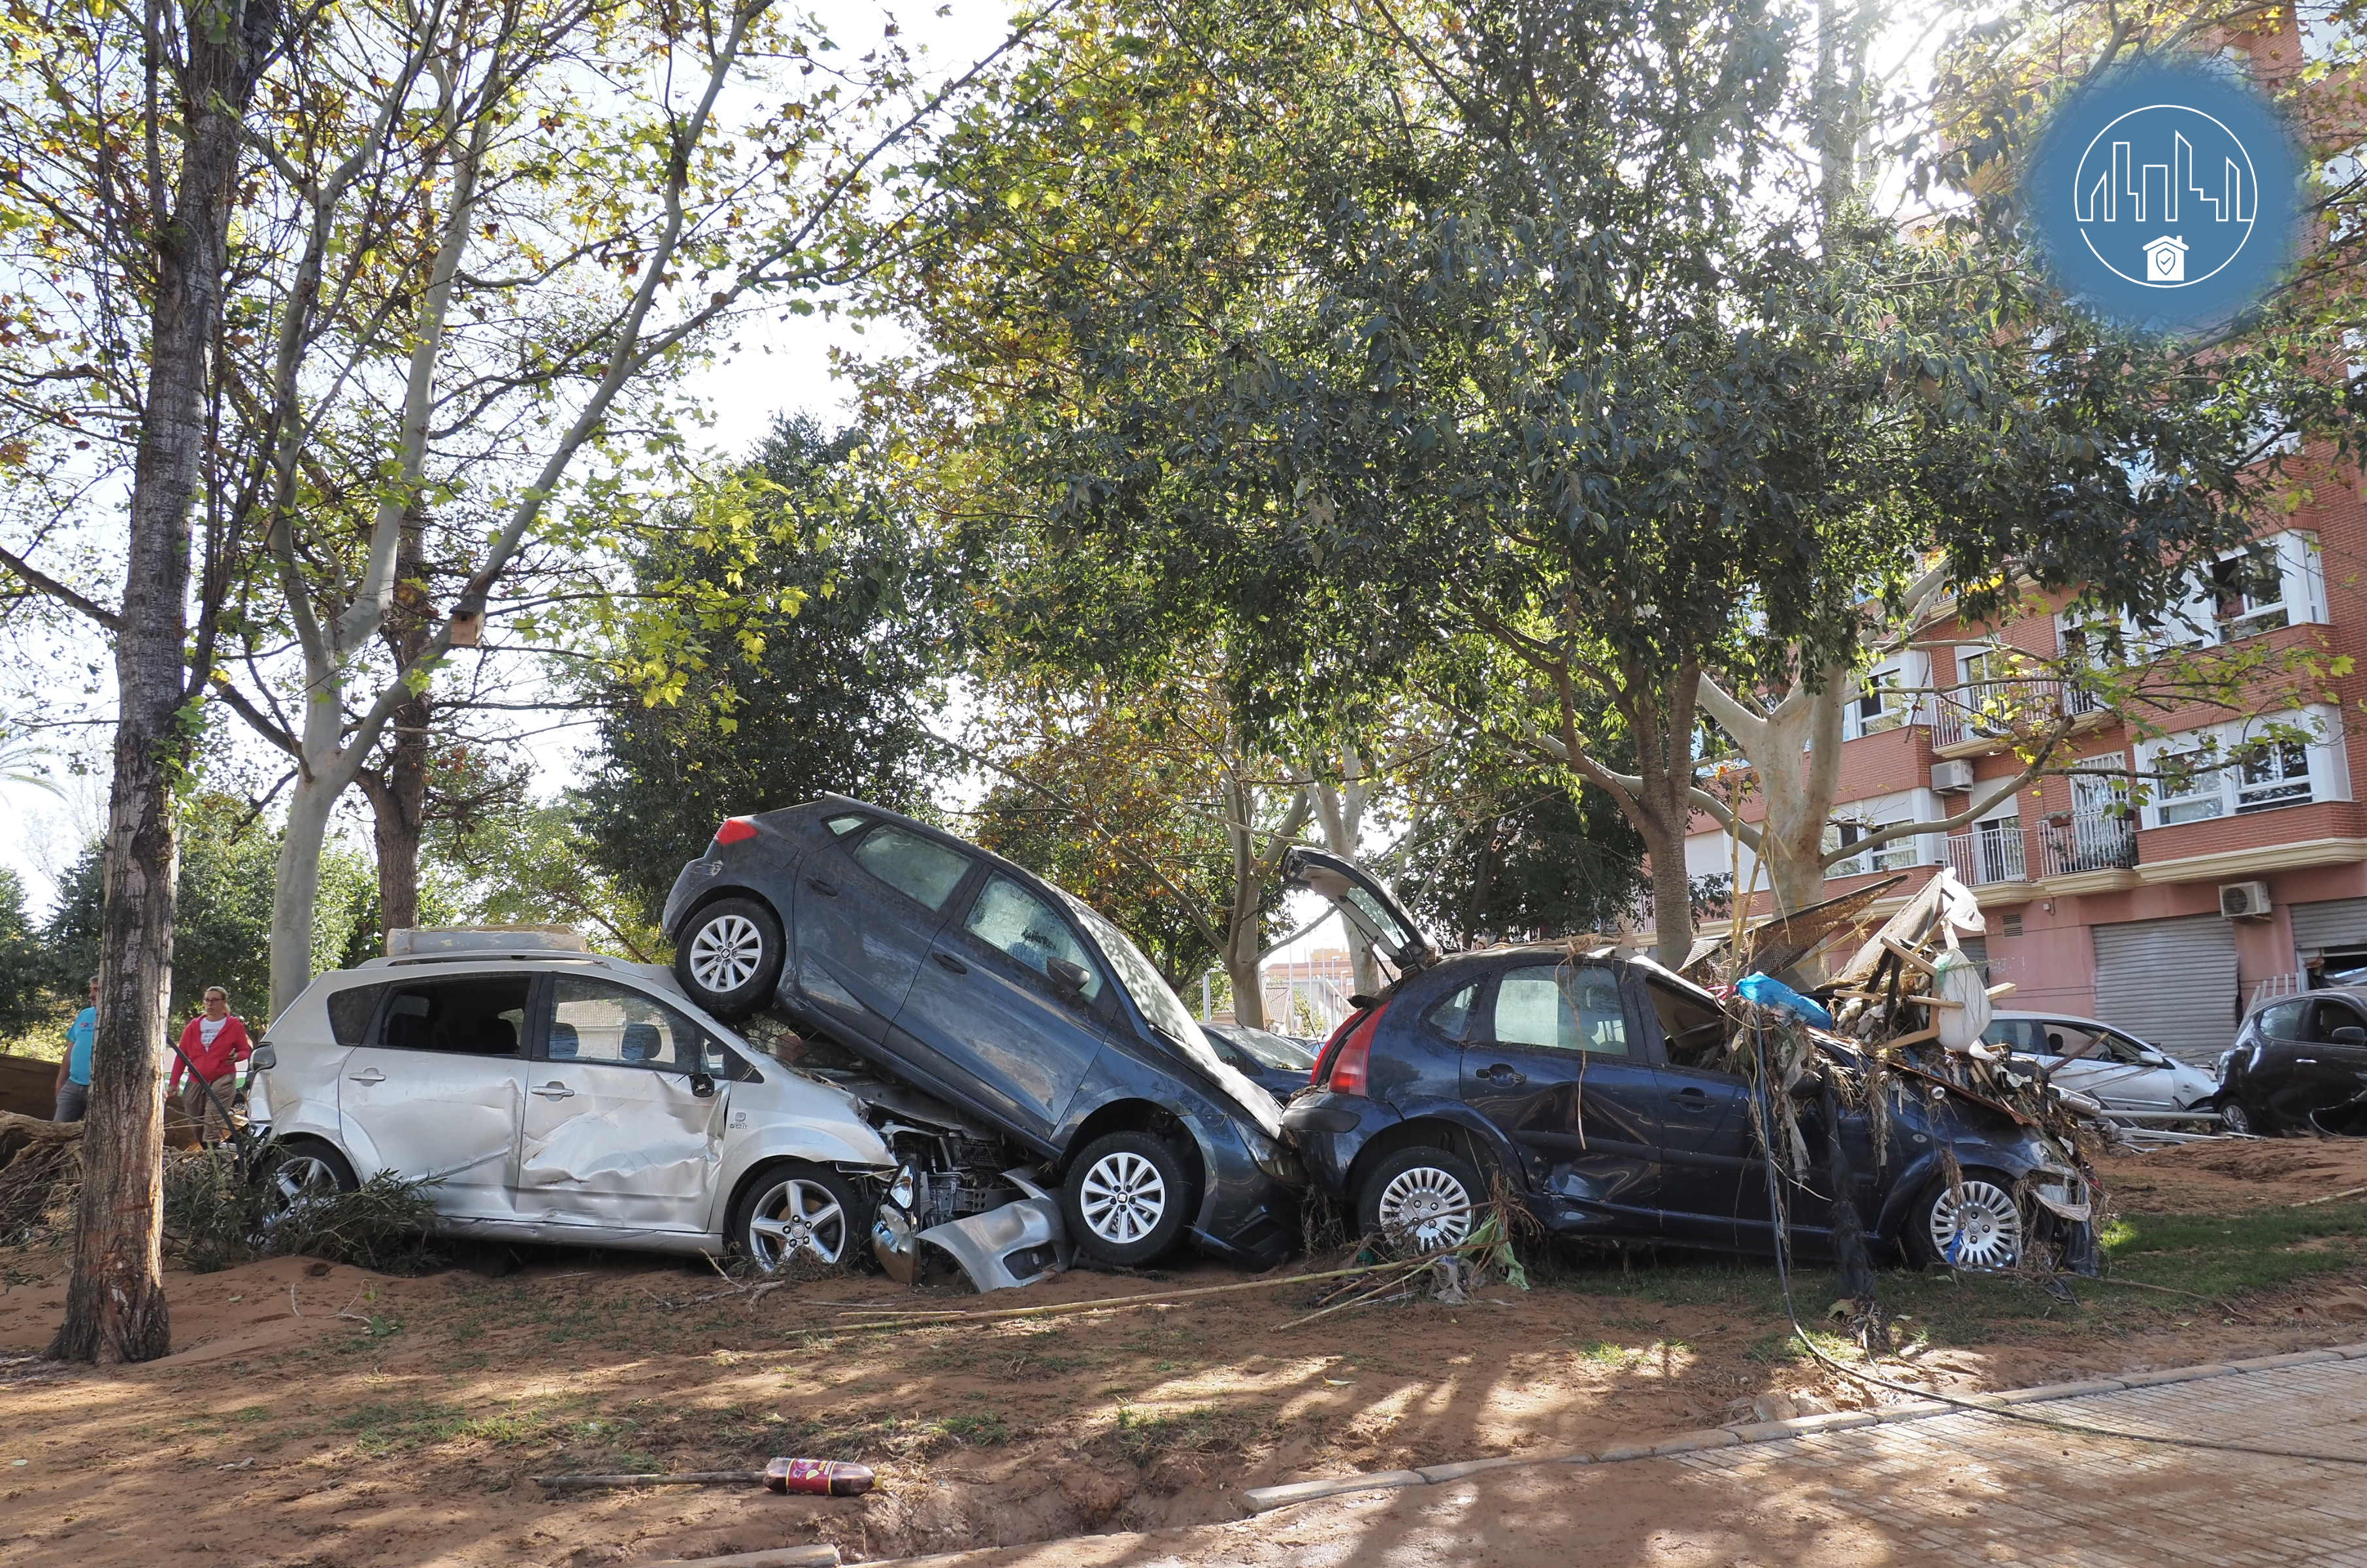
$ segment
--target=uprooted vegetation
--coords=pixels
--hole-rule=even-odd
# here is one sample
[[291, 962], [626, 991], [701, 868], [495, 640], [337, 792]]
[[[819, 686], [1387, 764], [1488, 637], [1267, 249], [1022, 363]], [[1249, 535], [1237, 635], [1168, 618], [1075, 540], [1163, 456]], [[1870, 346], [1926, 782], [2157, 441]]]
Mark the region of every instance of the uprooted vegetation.
[[[304, 1256], [392, 1274], [419, 1274], [438, 1262], [427, 1228], [434, 1209], [433, 1184], [380, 1172], [352, 1191], [275, 1205], [268, 1179], [251, 1179], [230, 1154], [166, 1150], [163, 1168], [163, 1240], [165, 1256], [195, 1273], [210, 1273], [268, 1255]], [[78, 1137], [36, 1139], [0, 1153], [0, 1247], [49, 1250], [62, 1248], [71, 1239], [81, 1181], [81, 1144]], [[255, 1163], [267, 1171], [272, 1151], [266, 1148]]]
[[[1332, 1281], [1182, 1296], [1240, 1278], [1211, 1264], [1117, 1278], [1082, 1272], [986, 1300], [950, 1288], [912, 1292], [866, 1274], [796, 1280], [763, 1294], [730, 1291], [701, 1263], [525, 1250], [520, 1271], [389, 1279], [341, 1265], [271, 1257], [203, 1275], [170, 1270], [176, 1357], [99, 1377], [29, 1364], [20, 1384], [0, 1365], [0, 1429], [22, 1436], [12, 1505], [59, 1556], [127, 1565], [153, 1488], [128, 1483], [162, 1467], [202, 1481], [178, 1521], [237, 1560], [558, 1564], [612, 1555], [685, 1556], [829, 1539], [857, 1559], [1232, 1517], [1241, 1488], [1325, 1473], [1605, 1446], [1786, 1409], [1860, 1404], [1871, 1396], [1807, 1357], [1789, 1333], [1773, 1269], [1762, 1263], [1670, 1251], [1585, 1252], [1522, 1240], [1530, 1290], [1481, 1286], [1453, 1306], [1426, 1292], [1288, 1325], [1323, 1307]], [[2028, 1280], [1884, 1271], [1892, 1337], [1882, 1374], [1927, 1387], [1997, 1387], [2367, 1338], [2367, 1204], [2308, 1201], [2367, 1185], [2367, 1142], [2191, 1146], [2101, 1166], [2120, 1215], [2104, 1238], [2105, 1277], [2071, 1282], [2071, 1304]], [[554, 1472], [749, 1468], [777, 1453], [854, 1460], [879, 1469], [881, 1488], [866, 1499], [788, 1498], [673, 1489], [550, 1500], [527, 1478]], [[37, 1351], [56, 1326], [65, 1273], [62, 1254], [21, 1248], [0, 1257], [0, 1354]], [[967, 1313], [1145, 1295], [1162, 1298], [1123, 1311], [878, 1331], [857, 1326], [889, 1311]], [[1797, 1276], [1799, 1308], [1821, 1348], [1847, 1363], [1859, 1357], [1821, 1268]]]

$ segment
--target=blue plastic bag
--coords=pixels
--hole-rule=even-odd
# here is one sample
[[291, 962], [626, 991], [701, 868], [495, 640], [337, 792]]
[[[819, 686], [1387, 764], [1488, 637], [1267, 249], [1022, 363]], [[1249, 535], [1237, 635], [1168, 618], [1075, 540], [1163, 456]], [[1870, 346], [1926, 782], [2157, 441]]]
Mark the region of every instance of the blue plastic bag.
[[1762, 973], [1752, 973], [1737, 983], [1735, 990], [1749, 1001], [1762, 1007], [1789, 1009], [1808, 1023], [1828, 1030], [1834, 1028], [1834, 1021], [1823, 1007], [1811, 998], [1802, 996], [1779, 981]]

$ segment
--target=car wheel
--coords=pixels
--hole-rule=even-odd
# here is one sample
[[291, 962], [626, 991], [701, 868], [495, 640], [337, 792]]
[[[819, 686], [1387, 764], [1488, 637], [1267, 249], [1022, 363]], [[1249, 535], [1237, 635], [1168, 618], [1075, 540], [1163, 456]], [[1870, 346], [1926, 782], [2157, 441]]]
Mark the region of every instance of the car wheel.
[[1171, 1144], [1149, 1133], [1127, 1131], [1106, 1134], [1086, 1146], [1070, 1165], [1061, 1193], [1062, 1212], [1073, 1243], [1095, 1259], [1113, 1266], [1134, 1267], [1150, 1263], [1172, 1248], [1181, 1237], [1195, 1205], [1184, 1164]]
[[2254, 1136], [2259, 1135], [2260, 1130], [2255, 1119], [2240, 1101], [2230, 1099], [2218, 1107], [2220, 1113], [2220, 1125], [2225, 1132], [2238, 1135]]
[[268, 1223], [359, 1188], [358, 1179], [349, 1161], [329, 1145], [307, 1140], [283, 1147], [269, 1159], [262, 1173], [265, 1223]]
[[853, 1264], [864, 1254], [869, 1233], [870, 1205], [858, 1196], [853, 1185], [836, 1173], [805, 1162], [784, 1162], [764, 1168], [748, 1186], [734, 1210], [729, 1239], [739, 1252], [766, 1272], [775, 1272], [797, 1261], [830, 1269]]
[[1399, 1251], [1419, 1254], [1459, 1247], [1474, 1227], [1477, 1208], [1486, 1201], [1486, 1184], [1469, 1162], [1447, 1150], [1427, 1146], [1403, 1148], [1382, 1161], [1364, 1181], [1358, 1197], [1357, 1214], [1365, 1235], [1376, 1235]]
[[1973, 1271], [1996, 1271], [2012, 1268], [2022, 1259], [2027, 1226], [2007, 1179], [1987, 1171], [1964, 1171], [1960, 1188], [1952, 1190], [1944, 1178], [1935, 1179], [1910, 1214], [1905, 1240], [1916, 1261], [1926, 1267], [1935, 1264]]
[[708, 1011], [725, 1021], [745, 1016], [769, 1000], [782, 966], [784, 942], [779, 921], [764, 904], [749, 899], [728, 897], [701, 908], [686, 923], [678, 944], [674, 972], [685, 993]]

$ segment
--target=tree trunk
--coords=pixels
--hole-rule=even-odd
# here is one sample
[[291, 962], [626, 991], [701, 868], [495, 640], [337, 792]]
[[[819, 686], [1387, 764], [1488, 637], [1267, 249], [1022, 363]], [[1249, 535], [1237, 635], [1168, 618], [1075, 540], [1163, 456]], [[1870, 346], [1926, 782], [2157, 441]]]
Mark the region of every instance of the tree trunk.
[[426, 785], [426, 704], [424, 700], [397, 709], [390, 759], [383, 773], [365, 773], [358, 777], [372, 808], [374, 842], [383, 940], [394, 931], [419, 925], [419, 868]]
[[351, 780], [345, 769], [333, 769], [300, 778], [292, 791], [276, 872], [270, 944], [271, 1017], [275, 1019], [303, 991], [312, 977], [313, 923], [327, 823], [335, 801]]
[[1693, 940], [1690, 881], [1687, 872], [1682, 829], [1672, 835], [1659, 827], [1642, 828], [1651, 864], [1651, 882], [1654, 899], [1655, 956], [1659, 963], [1671, 970], [1681, 967], [1689, 953]]
[[[217, 331], [241, 119], [280, 23], [275, 0], [248, 0], [232, 17], [192, 16], [179, 90], [183, 154], [171, 212], [158, 223], [147, 384], [130, 497], [125, 585], [116, 640], [119, 712], [105, 862], [100, 993], [72, 1275], [63, 1320], [49, 1352], [58, 1359], [99, 1362], [147, 1360], [170, 1353], [170, 1325], [160, 1277], [163, 1033], [170, 986], [177, 859], [173, 795], [195, 733], [186, 713], [184, 655], [193, 501], [207, 435], [210, 351]], [[152, 119], [145, 134], [159, 139], [164, 129]]]
[[1262, 970], [1255, 955], [1256, 941], [1252, 931], [1248, 944], [1250, 952], [1246, 960], [1237, 959], [1234, 950], [1228, 950], [1225, 966], [1233, 989], [1233, 1011], [1236, 1023], [1248, 1027], [1267, 1028], [1263, 991]]

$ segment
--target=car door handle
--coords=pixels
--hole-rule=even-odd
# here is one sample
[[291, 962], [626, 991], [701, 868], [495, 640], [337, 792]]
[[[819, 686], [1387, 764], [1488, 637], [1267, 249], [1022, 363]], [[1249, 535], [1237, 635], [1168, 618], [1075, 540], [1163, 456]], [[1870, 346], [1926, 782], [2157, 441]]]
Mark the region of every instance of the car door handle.
[[2317, 1065], [2317, 1059], [2297, 1057], [2293, 1059], [2294, 1065]]
[[824, 897], [839, 897], [839, 890], [832, 885], [818, 877], [809, 876], [807, 880], [808, 886]]
[[1694, 1087], [1689, 1087], [1670, 1093], [1667, 1097], [1670, 1101], [1688, 1110], [1706, 1110], [1710, 1103], [1710, 1096], [1704, 1089]]
[[1478, 1076], [1500, 1085], [1517, 1086], [1525, 1083], [1525, 1076], [1512, 1066], [1501, 1063], [1492, 1065], [1481, 1071]]
[[932, 956], [940, 966], [956, 975], [966, 975], [968, 971], [968, 965], [948, 953], [934, 951]]
[[538, 1096], [552, 1100], [556, 1100], [573, 1097], [575, 1092], [561, 1082], [554, 1080], [531, 1091]]
[[373, 1085], [385, 1081], [385, 1076], [378, 1071], [375, 1067], [369, 1067], [360, 1074], [351, 1075], [351, 1081], [366, 1085]]

